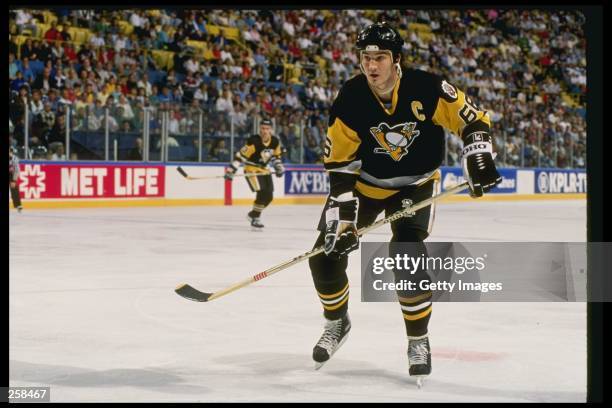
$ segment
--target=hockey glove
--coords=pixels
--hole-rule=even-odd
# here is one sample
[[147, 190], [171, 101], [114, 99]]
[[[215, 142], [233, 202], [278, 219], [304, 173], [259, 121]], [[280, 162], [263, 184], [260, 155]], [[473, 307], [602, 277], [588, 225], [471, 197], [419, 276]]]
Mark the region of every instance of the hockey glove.
[[224, 178], [227, 180], [232, 180], [240, 165], [240, 162], [237, 159], [230, 163], [230, 164], [225, 170]]
[[335, 197], [330, 197], [329, 207], [326, 211], [326, 225], [324, 249], [326, 255], [333, 258], [338, 259], [359, 248], [359, 238], [357, 234], [356, 226], [358, 207], [358, 198], [353, 196], [351, 192]]
[[468, 181], [470, 190], [471, 197], [475, 198], [480, 197], [501, 182], [502, 178], [496, 169], [492, 154], [492, 148], [491, 137], [485, 132], [474, 132], [464, 137], [464, 147], [462, 153], [462, 165], [464, 178]]
[[283, 162], [277, 161], [274, 164], [275, 175], [278, 177], [281, 177], [284, 173], [284, 167], [282, 163]]

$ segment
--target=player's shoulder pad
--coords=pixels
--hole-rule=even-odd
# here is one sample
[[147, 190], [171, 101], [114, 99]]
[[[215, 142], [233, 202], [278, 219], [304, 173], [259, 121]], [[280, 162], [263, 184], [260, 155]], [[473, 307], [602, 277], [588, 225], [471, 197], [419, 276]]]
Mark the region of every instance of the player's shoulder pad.
[[249, 136], [246, 141], [246, 144], [250, 145], [254, 145], [260, 138], [260, 136], [256, 134], [252, 134], [254, 135]]

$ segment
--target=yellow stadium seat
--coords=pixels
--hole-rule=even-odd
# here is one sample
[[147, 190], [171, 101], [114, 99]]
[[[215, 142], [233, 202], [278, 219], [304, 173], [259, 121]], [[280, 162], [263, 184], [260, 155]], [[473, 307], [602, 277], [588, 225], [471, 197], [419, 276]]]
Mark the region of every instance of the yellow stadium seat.
[[209, 48], [205, 48], [203, 56], [205, 60], [211, 60], [215, 59], [214, 55], [212, 51], [213, 50]]
[[18, 36], [13, 36], [14, 41], [15, 43], [18, 47], [20, 46], [26, 41], [27, 37], [20, 35], [16, 35]]
[[161, 69], [172, 69], [174, 62], [174, 52], [161, 50], [151, 50], [152, 56], [157, 66]]
[[203, 53], [206, 48], [206, 42], [202, 41], [192, 40], [186, 40], [186, 44], [191, 47], [195, 48], [198, 52], [202, 52]]
[[48, 11], [43, 11], [44, 20], [45, 24], [49, 24], [53, 22], [56, 22], [57, 24], [58, 19], [56, 15]]
[[77, 29], [75, 34], [77, 35], [73, 38], [73, 41], [78, 44], [84, 44], [86, 41], [86, 31], [83, 29]]
[[38, 30], [38, 34], [37, 37], [39, 38], [43, 38], [45, 34], [50, 28], [51, 27], [50, 24], [40, 23], [38, 23], [37, 26]]
[[66, 27], [64, 27], [64, 31], [65, 29], [70, 36], [71, 40], [71, 41], [76, 42], [77, 34], [78, 29], [75, 27], [70, 27], [66, 29]]
[[129, 22], [122, 20], [121, 19], [118, 23], [120, 27], [121, 33], [128, 36], [133, 32], [134, 28]]
[[433, 35], [431, 32], [417, 31], [417, 35], [425, 42], [428, 43], [432, 41]]
[[408, 29], [411, 30], [429, 32], [431, 32], [431, 28], [429, 25], [420, 23], [409, 23], [408, 25]]
[[223, 37], [227, 39], [235, 41], [239, 41], [240, 39], [240, 32], [238, 28], [232, 27], [223, 27], [222, 29]]
[[219, 26], [206, 24], [206, 28], [207, 32], [212, 35], [219, 35], [221, 30]]

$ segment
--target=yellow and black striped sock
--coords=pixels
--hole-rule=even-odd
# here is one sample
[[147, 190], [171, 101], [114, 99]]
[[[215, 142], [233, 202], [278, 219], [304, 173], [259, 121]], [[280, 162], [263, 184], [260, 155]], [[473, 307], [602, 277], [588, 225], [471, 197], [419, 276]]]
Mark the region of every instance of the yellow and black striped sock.
[[[349, 283], [345, 276], [343, 281], [337, 281], [333, 284], [319, 285], [316, 286], [325, 286], [324, 288], [318, 287], [317, 292], [321, 303], [324, 309], [324, 316], [329, 320], [337, 320], [345, 316], [348, 310], [349, 288]], [[344, 286], [337, 285], [344, 282]], [[342, 288], [338, 290], [339, 286]]]
[[428, 331], [428, 325], [432, 310], [432, 305], [431, 300], [433, 292], [429, 291], [412, 297], [404, 297], [398, 296], [399, 301], [405, 324], [407, 335], [412, 337], [425, 335]]

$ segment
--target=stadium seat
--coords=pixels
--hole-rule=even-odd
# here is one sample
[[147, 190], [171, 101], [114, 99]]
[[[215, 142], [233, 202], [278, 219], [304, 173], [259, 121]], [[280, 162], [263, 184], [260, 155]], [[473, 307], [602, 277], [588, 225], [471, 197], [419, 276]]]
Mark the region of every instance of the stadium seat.
[[238, 42], [240, 41], [240, 32], [238, 28], [232, 27], [222, 27], [221, 29], [223, 37], [229, 40], [235, 41]]
[[26, 41], [27, 37], [22, 35], [18, 35], [13, 37], [15, 43], [18, 47], [20, 46]]
[[213, 36], [219, 35], [221, 31], [220, 27], [215, 25], [211, 25], [207, 24], [206, 27], [207, 32], [211, 35], [215, 35]]
[[56, 22], [57, 24], [58, 18], [54, 13], [53, 13], [49, 11], [43, 11], [44, 21], [45, 24], [51, 24], [52, 22]]
[[134, 28], [129, 22], [122, 20], [118, 21], [118, 23], [120, 27], [121, 33], [128, 36], [133, 32]]
[[171, 69], [174, 64], [174, 52], [161, 50], [151, 50], [152, 56], [158, 68], [163, 69]]
[[189, 46], [193, 48], [201, 55], [204, 53], [207, 47], [206, 42], [202, 41], [192, 40], [186, 40], [186, 44]]
[[37, 34], [37, 38], [44, 38], [45, 33], [50, 29], [51, 25], [49, 24], [42, 23], [38, 23], [37, 26], [38, 30]]
[[429, 25], [420, 23], [411, 23], [409, 24], [408, 25], [408, 29], [414, 31], [418, 31], [431, 32], [431, 28]]

